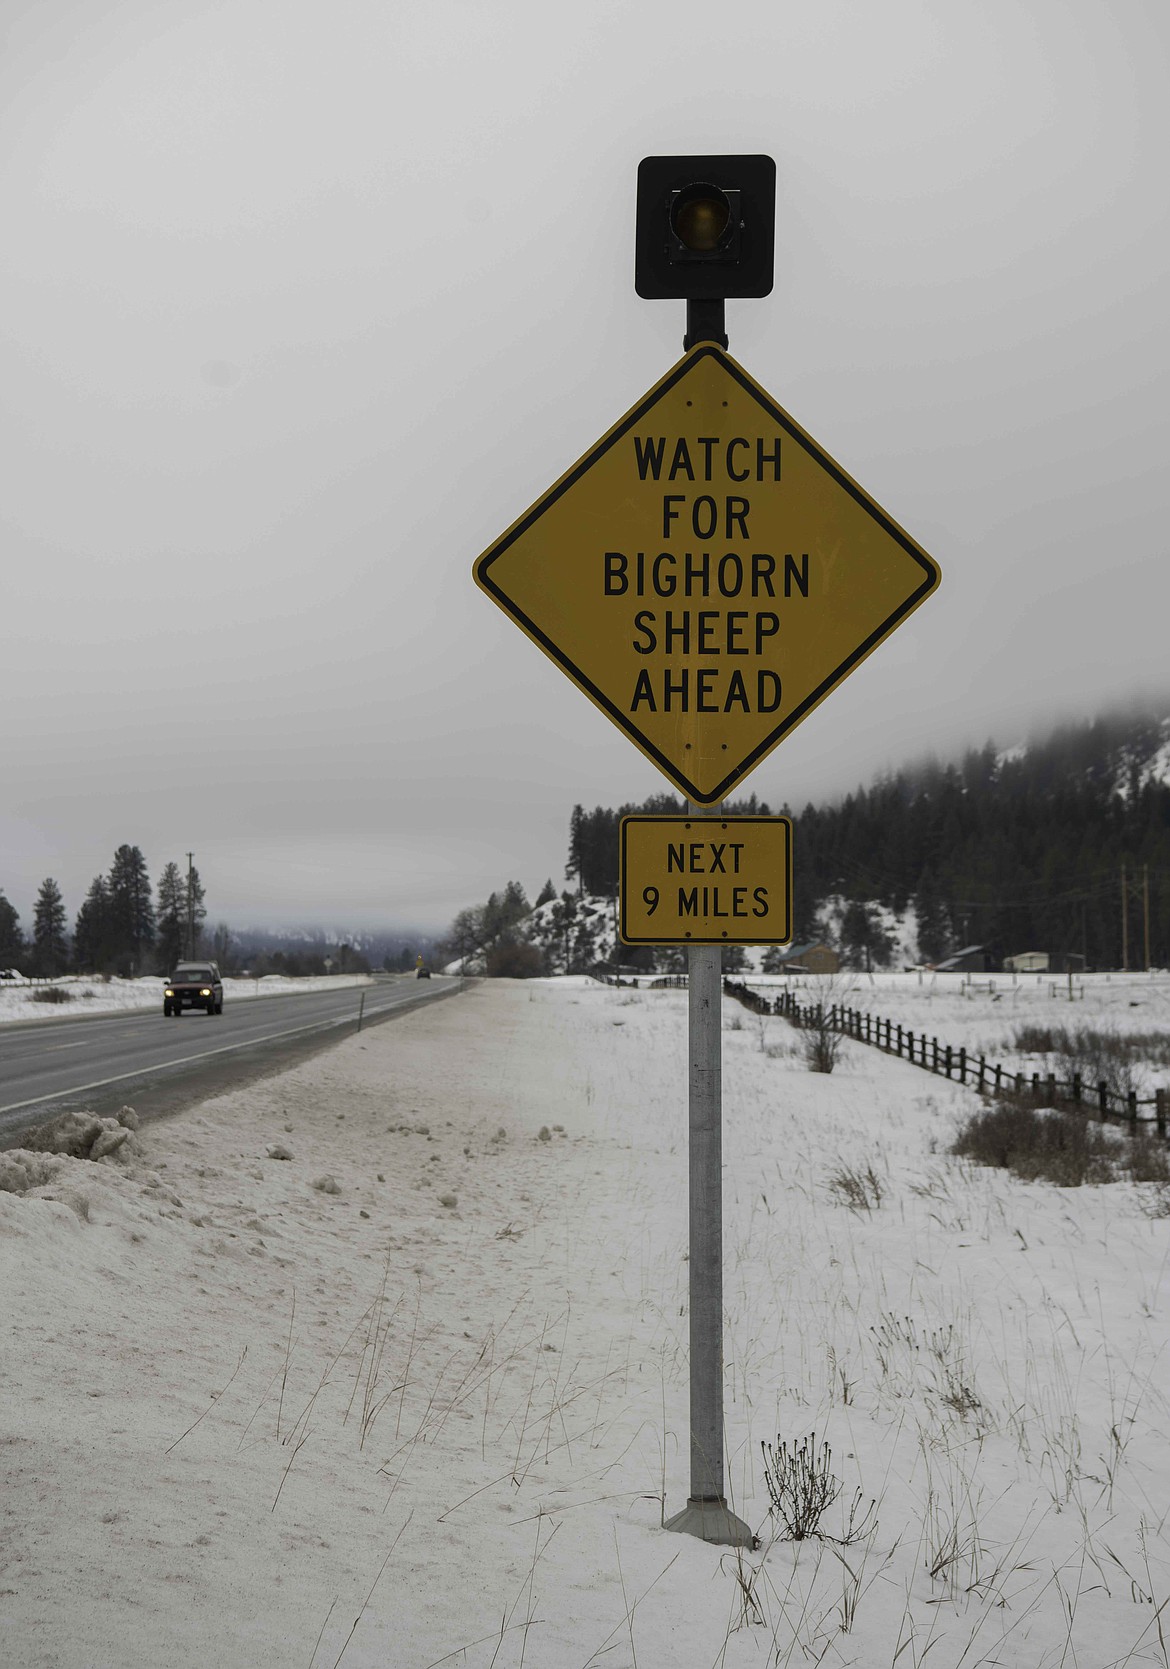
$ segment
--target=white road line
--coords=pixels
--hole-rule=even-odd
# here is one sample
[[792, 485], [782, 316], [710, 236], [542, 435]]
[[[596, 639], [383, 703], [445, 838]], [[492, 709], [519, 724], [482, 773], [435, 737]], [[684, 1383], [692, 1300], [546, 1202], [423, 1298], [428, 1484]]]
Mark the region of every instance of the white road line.
[[[177, 1065], [190, 1063], [224, 1053], [236, 1051], [263, 1042], [339, 1025], [355, 1025], [356, 1016], [352, 1013], [220, 1047], [176, 1059], [139, 1067], [135, 1070], [85, 1084], [68, 1086], [55, 1092], [0, 1107], [0, 1114], [82, 1093], [132, 1078], [139, 1078]], [[397, 1004], [387, 1004], [384, 1008], [370, 1011], [366, 1018], [371, 1019], [397, 1008], [408, 1008], [427, 998], [408, 998]]]

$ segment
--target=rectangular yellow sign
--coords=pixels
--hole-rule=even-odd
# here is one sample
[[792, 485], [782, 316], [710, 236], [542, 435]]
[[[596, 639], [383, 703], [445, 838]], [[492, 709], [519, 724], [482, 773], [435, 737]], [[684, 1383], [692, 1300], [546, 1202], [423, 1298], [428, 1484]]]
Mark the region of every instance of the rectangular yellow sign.
[[622, 819], [620, 829], [620, 938], [627, 944], [785, 944], [792, 939], [792, 824], [787, 817], [747, 816], [631, 816]]

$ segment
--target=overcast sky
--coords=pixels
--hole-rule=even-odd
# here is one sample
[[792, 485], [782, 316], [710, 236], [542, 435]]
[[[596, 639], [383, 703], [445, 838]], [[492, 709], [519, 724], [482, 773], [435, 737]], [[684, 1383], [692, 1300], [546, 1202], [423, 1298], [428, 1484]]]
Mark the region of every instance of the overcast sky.
[[641, 301], [633, 291], [634, 187], [639, 158], [669, 152], [768, 152], [778, 163], [777, 271], [771, 298], [728, 303], [729, 351], [942, 565], [943, 587], [746, 780], [773, 807], [839, 792], [904, 759], [993, 737], [1005, 747], [1038, 721], [1167, 686], [1167, 186], [1170, 11], [1155, 0], [817, 0], [817, 4], [485, 0], [125, 0], [119, 5], [8, 0], [0, 68], [0, 450], [0, 883], [28, 927], [39, 881], [54, 875], [72, 915], [119, 842], [141, 845], [153, 874], [193, 849], [213, 921], [437, 924], [515, 876], [531, 890], [562, 877], [570, 807], [644, 799], [666, 780], [472, 584], [471, 561], [664, 373], [681, 352], [684, 303]]

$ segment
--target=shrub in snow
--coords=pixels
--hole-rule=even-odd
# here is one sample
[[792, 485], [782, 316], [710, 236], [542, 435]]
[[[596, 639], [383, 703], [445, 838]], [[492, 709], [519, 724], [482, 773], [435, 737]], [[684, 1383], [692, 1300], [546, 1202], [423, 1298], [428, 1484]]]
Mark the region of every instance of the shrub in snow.
[[1066, 1187], [1109, 1182], [1127, 1170], [1125, 1142], [1106, 1126], [1080, 1114], [1038, 1109], [1010, 1101], [980, 1109], [967, 1120], [953, 1144], [952, 1152], [980, 1164], [1008, 1169], [1023, 1180], [1042, 1180]]
[[840, 1494], [841, 1482], [831, 1471], [831, 1447], [824, 1442], [818, 1451], [816, 1438], [813, 1434], [798, 1445], [779, 1440], [774, 1444], [762, 1442], [765, 1480], [771, 1502], [770, 1512], [777, 1517], [788, 1539], [801, 1540], [816, 1534], [823, 1514]]
[[814, 1537], [846, 1545], [876, 1531], [875, 1505], [871, 1500], [867, 1505], [859, 1490], [855, 1494], [841, 1536], [830, 1536], [819, 1527], [824, 1514], [840, 1495], [842, 1484], [831, 1470], [832, 1452], [828, 1443], [823, 1441], [819, 1449], [813, 1433], [798, 1445], [777, 1439], [776, 1445], [762, 1442], [765, 1478], [771, 1503], [769, 1511], [779, 1522], [785, 1539], [800, 1540]]
[[341, 1191], [340, 1186], [331, 1174], [326, 1174], [316, 1179], [312, 1185], [316, 1190], [333, 1195], [339, 1195]]

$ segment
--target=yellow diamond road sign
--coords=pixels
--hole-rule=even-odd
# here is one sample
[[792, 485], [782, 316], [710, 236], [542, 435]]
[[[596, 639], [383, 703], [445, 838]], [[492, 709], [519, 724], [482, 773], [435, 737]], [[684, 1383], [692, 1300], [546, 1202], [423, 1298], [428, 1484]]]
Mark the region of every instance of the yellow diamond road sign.
[[688, 354], [474, 564], [475, 580], [688, 797], [701, 804], [717, 803], [938, 586], [939, 566], [728, 355], [712, 344], [700, 344]]

